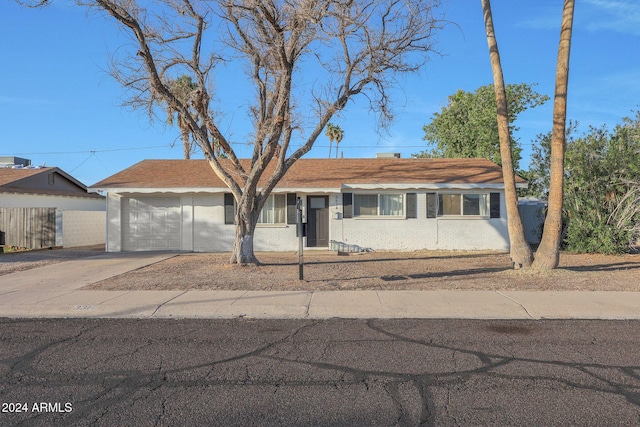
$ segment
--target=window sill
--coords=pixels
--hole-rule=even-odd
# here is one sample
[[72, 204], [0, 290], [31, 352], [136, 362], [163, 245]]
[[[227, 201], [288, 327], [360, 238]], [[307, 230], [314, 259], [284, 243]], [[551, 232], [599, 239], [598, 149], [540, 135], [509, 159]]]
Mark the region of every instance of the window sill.
[[[492, 219], [488, 216], [476, 215], [452, 215], [448, 216], [439, 216], [435, 219], [442, 220], [485, 220]], [[496, 219], [498, 218], [493, 218]]]
[[261, 223], [256, 225], [256, 228], [288, 228], [288, 225], [284, 223], [272, 224], [265, 224]]
[[358, 220], [402, 220], [407, 219], [406, 216], [375, 216], [371, 215], [373, 216], [354, 216], [353, 219]]

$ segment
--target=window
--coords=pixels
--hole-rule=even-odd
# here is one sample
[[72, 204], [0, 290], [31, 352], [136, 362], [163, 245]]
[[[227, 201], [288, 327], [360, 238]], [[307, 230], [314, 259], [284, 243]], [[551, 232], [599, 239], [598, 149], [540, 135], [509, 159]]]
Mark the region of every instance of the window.
[[403, 215], [403, 194], [392, 194], [390, 195], [386, 194], [384, 195], [379, 195], [380, 215], [389, 216], [399, 216]]
[[487, 194], [465, 194], [462, 196], [463, 200], [463, 215], [476, 215], [487, 216]]
[[488, 208], [487, 204], [488, 196], [487, 194], [438, 194], [438, 216], [488, 216]]
[[354, 216], [404, 216], [404, 194], [356, 194], [354, 197]]
[[355, 216], [373, 216], [378, 214], [377, 211], [378, 195], [355, 195]]
[[461, 205], [460, 201], [461, 195], [459, 194], [439, 194], [438, 213], [439, 216], [448, 215], [461, 215], [460, 205]]
[[282, 224], [286, 223], [286, 207], [287, 205], [286, 194], [271, 194], [265, 203], [258, 219], [258, 224]]

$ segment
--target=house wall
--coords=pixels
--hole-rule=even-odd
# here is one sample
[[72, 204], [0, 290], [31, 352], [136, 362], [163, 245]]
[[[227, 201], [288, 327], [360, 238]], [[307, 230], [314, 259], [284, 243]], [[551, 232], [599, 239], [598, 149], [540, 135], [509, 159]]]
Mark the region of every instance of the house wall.
[[[417, 192], [417, 219], [395, 218], [343, 218], [342, 194], [329, 194], [330, 224], [329, 240], [376, 250], [496, 250], [507, 251], [509, 247], [504, 197], [501, 193], [501, 218], [426, 218], [426, 191]], [[224, 194], [193, 193], [180, 195], [182, 214], [182, 250], [200, 252], [228, 252], [232, 250], [235, 234], [235, 225], [224, 224]], [[299, 248], [295, 225], [258, 225], [254, 237], [254, 247], [256, 251], [295, 251]], [[121, 196], [109, 194], [107, 214], [107, 251], [122, 251], [121, 232]], [[307, 195], [327, 195], [327, 193], [297, 193], [305, 206]], [[148, 194], [136, 196], [152, 196]]]
[[62, 226], [56, 234], [56, 244], [65, 248], [92, 245], [105, 244], [106, 232], [105, 222], [106, 212], [102, 211], [64, 211], [58, 210], [58, 221]]
[[235, 226], [224, 224], [224, 194], [196, 194], [193, 198], [193, 251], [198, 252], [223, 252], [232, 251]]
[[334, 195], [330, 197], [331, 211], [331, 240], [376, 250], [491, 250], [508, 251], [509, 245], [505, 201], [501, 192], [501, 218], [494, 219], [467, 217], [443, 218], [426, 218], [426, 192], [417, 192], [417, 218], [408, 219], [404, 218], [351, 218], [336, 219], [335, 212], [339, 213], [338, 217], [342, 218], [342, 195]]
[[75, 197], [48, 195], [9, 193], [0, 193], [0, 207], [18, 207], [22, 208], [37, 207], [50, 207], [66, 210], [95, 211], [104, 211], [106, 207], [105, 199], [79, 197]]
[[[197, 194], [193, 196], [193, 225], [192, 229], [193, 235], [193, 252], [227, 252], [232, 250], [235, 237], [235, 225], [224, 223], [224, 194], [218, 194]], [[257, 225], [254, 237], [254, 250], [259, 251], [286, 251], [297, 250], [298, 246], [294, 225]]]
[[108, 252], [120, 252], [122, 249], [122, 232], [121, 234], [122, 227], [121, 208], [122, 196], [114, 193], [108, 193], [107, 198], [107, 207], [106, 216], [107, 220], [106, 229], [106, 243], [105, 250]]

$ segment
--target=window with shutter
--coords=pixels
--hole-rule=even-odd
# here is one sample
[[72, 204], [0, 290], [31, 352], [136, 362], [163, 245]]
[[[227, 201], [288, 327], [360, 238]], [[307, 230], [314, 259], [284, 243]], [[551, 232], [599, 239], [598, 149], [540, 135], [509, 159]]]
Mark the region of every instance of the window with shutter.
[[426, 194], [427, 198], [427, 218], [436, 218], [437, 216], [438, 211], [437, 198], [437, 194], [435, 193], [428, 193]]
[[352, 218], [353, 216], [353, 197], [352, 193], [343, 193], [343, 218]]
[[500, 206], [500, 193], [490, 193], [490, 218], [499, 218], [501, 217]]
[[229, 193], [224, 193], [224, 210], [225, 224], [235, 224], [235, 206], [233, 194]]
[[417, 218], [417, 197], [416, 193], [407, 193], [406, 196], [406, 218]]
[[287, 224], [296, 224], [297, 220], [296, 204], [297, 200], [296, 193], [288, 193], [287, 196]]

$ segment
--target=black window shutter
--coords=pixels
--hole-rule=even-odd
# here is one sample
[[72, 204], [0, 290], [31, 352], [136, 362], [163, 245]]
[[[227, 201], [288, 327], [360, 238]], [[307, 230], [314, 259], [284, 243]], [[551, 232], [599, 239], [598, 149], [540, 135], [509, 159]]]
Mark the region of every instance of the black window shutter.
[[352, 218], [353, 216], [353, 208], [352, 197], [352, 193], [343, 193], [343, 218]]
[[437, 202], [437, 194], [435, 193], [428, 193], [426, 194], [427, 198], [427, 218], [436, 218], [438, 209]]
[[500, 210], [500, 193], [490, 193], [490, 218], [499, 218], [501, 217]]
[[234, 224], [235, 220], [234, 198], [232, 193], [224, 193], [224, 208], [225, 224]]
[[297, 220], [297, 215], [296, 208], [297, 200], [296, 193], [287, 193], [287, 224], [296, 224]]
[[407, 193], [406, 196], [406, 218], [417, 218], [417, 197], [416, 193]]

